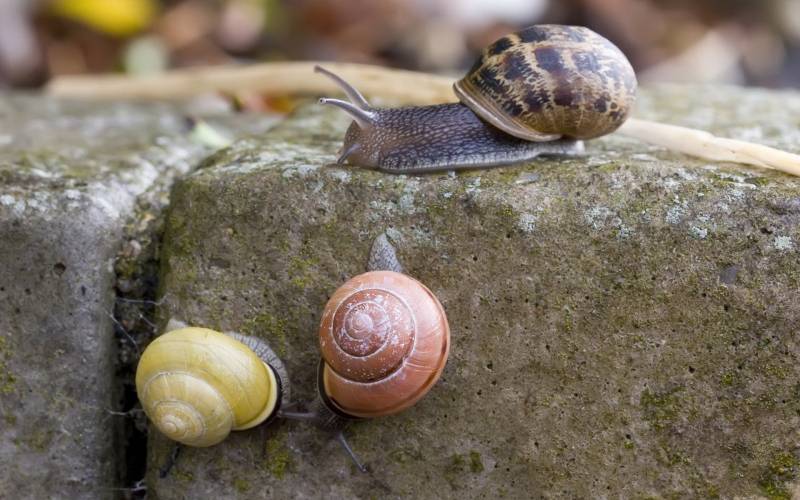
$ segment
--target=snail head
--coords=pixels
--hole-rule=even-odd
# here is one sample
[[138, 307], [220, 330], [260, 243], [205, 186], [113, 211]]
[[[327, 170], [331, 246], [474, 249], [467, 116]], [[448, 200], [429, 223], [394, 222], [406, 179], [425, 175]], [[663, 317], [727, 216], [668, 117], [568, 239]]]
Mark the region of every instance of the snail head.
[[358, 90], [337, 75], [319, 66], [315, 66], [315, 72], [323, 74], [332, 79], [344, 92], [349, 100], [343, 100], [331, 98], [320, 98], [319, 103], [337, 107], [347, 113], [353, 120], [345, 135], [344, 143], [341, 149], [337, 164], [351, 163], [370, 168], [377, 167], [379, 159], [379, 138], [375, 136], [379, 131], [380, 110], [373, 109], [368, 102]]

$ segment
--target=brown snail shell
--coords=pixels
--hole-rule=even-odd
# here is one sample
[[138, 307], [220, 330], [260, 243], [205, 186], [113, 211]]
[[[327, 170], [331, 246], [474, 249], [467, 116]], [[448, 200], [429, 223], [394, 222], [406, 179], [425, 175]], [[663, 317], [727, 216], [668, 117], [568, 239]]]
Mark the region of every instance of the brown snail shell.
[[352, 278], [335, 292], [325, 307], [320, 326], [320, 345], [324, 362], [322, 377], [324, 393], [331, 402], [345, 414], [357, 417], [377, 417], [397, 413], [413, 405], [427, 393], [439, 378], [445, 365], [449, 350], [449, 328], [443, 308], [431, 291], [415, 279], [393, 271], [371, 271]]
[[460, 101], [486, 121], [514, 136], [531, 141], [548, 141], [563, 137], [589, 139], [610, 133], [622, 125], [634, 105], [637, 82], [634, 71], [624, 54], [608, 40], [585, 27], [554, 25], [535, 25], [501, 38], [484, 49], [480, 57], [466, 75], [453, 86]]

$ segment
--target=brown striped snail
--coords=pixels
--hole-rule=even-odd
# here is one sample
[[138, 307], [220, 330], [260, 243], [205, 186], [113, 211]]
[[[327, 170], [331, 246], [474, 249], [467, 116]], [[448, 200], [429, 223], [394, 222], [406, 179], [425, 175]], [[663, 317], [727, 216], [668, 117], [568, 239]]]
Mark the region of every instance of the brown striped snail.
[[609, 41], [585, 27], [552, 25], [540, 25], [527, 28], [499, 39], [487, 47], [467, 74], [453, 86], [461, 103], [387, 109], [374, 109], [356, 89], [334, 74], [317, 66], [316, 71], [326, 74], [342, 88], [350, 102], [323, 97], [319, 102], [336, 106], [347, 112], [354, 120], [346, 133], [339, 161], [395, 173], [421, 172], [448, 169], [488, 167], [526, 161], [544, 154], [575, 154], [582, 151], [582, 140], [608, 134], [621, 126], [628, 116], [634, 103], [637, 83], [634, 71], [624, 54]]
[[404, 274], [391, 245], [384, 234], [374, 242], [368, 265], [370, 271], [352, 278], [334, 292], [323, 312], [318, 337], [322, 354], [318, 369], [318, 397], [305, 412], [289, 411], [289, 379], [283, 364], [265, 342], [257, 338], [231, 333], [227, 334], [171, 322], [167, 332], [151, 343], [142, 355], [136, 373], [137, 392], [147, 415], [164, 435], [186, 445], [203, 447], [219, 443], [233, 430], [248, 429], [277, 417], [309, 421], [319, 427], [333, 432], [360, 469], [364, 470], [344, 438], [343, 429], [353, 420], [390, 415], [403, 411], [421, 399], [439, 379], [449, 352], [449, 328], [443, 308], [432, 292], [418, 281]]

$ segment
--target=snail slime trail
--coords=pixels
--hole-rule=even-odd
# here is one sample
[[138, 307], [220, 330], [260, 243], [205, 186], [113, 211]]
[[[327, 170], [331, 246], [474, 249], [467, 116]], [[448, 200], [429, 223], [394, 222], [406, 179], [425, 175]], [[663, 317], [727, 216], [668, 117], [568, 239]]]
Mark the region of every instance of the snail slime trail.
[[393, 173], [415, 173], [441, 170], [492, 167], [529, 161], [541, 155], [574, 155], [583, 152], [582, 139], [590, 139], [613, 132], [625, 122], [634, 104], [637, 84], [634, 71], [624, 54], [608, 40], [584, 27], [539, 24], [503, 37], [486, 48], [467, 74], [453, 86], [461, 103], [384, 109], [371, 107], [359, 91], [336, 75], [320, 67], [314, 69], [330, 77], [346, 94], [348, 101], [324, 98], [319, 102], [338, 107], [350, 115], [353, 121], [346, 133], [338, 163], [346, 163]]

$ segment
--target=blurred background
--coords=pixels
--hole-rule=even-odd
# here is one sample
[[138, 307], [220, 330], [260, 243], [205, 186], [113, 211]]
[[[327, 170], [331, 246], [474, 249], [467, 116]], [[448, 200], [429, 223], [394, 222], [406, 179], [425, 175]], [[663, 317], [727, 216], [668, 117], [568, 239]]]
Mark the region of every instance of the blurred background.
[[681, 81], [722, 82], [773, 87], [800, 87], [800, 0], [0, 0], [0, 88], [37, 87], [60, 75], [109, 72], [136, 74], [156, 73], [172, 68], [295, 59], [316, 59], [374, 63], [396, 67], [456, 74], [470, 65], [480, 48], [511, 30], [534, 23], [585, 24], [615, 42], [629, 57], [643, 81]]

